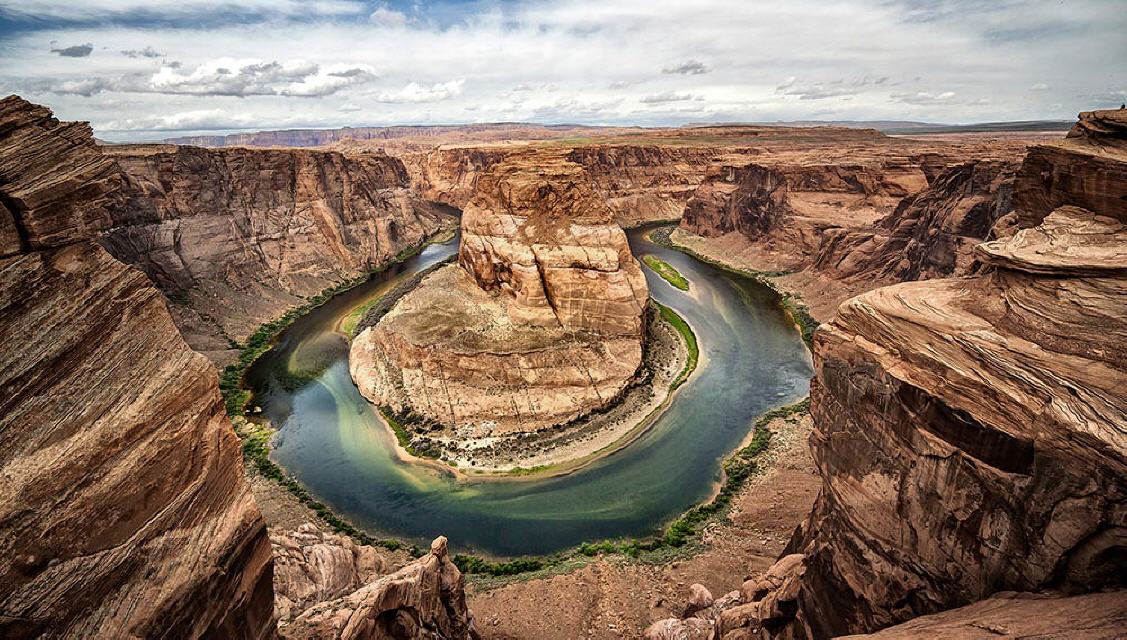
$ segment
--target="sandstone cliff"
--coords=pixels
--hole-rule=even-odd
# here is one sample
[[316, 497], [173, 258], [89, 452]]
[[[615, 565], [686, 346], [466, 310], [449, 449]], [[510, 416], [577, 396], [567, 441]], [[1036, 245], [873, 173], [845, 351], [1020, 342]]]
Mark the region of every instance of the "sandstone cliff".
[[[1022, 203], [1042, 203], [1042, 198], [1018, 199], [1017, 220], [1039, 224], [975, 248], [985, 270], [978, 276], [906, 283], [872, 291], [844, 303], [833, 321], [819, 329], [815, 342], [816, 373], [811, 392], [815, 429], [810, 443], [824, 486], [811, 514], [796, 533], [785, 556], [768, 572], [745, 583], [738, 602], [715, 617], [714, 638], [819, 637], [871, 631], [918, 616], [968, 604], [1003, 590], [1080, 592], [1123, 587], [1127, 536], [1127, 372], [1123, 367], [1127, 341], [1127, 211], [1119, 204], [1127, 193], [1112, 182], [1076, 180], [1048, 187], [1055, 209], [1046, 216], [1022, 209]], [[1085, 114], [1076, 139], [1050, 150], [1067, 169], [1089, 159], [1094, 145], [1108, 176], [1127, 166], [1127, 140], [1119, 133], [1086, 134], [1084, 122], [1117, 122], [1118, 114]], [[1018, 175], [1031, 176], [1050, 151], [1034, 150]], [[1107, 204], [1095, 213], [1081, 206]]]
[[8, 223], [21, 242], [6, 245], [0, 268], [0, 461], [0, 634], [6, 637], [157, 637], [161, 635], [264, 638], [274, 634], [270, 550], [264, 523], [245, 483], [237, 440], [226, 417], [212, 367], [181, 340], [160, 294], [144, 276], [113, 258], [90, 238], [111, 222], [104, 205], [121, 179], [114, 164], [99, 153], [85, 124], [59, 123], [47, 110], [11, 96], [0, 102], [0, 191]]
[[353, 343], [349, 367], [363, 394], [374, 402], [400, 411], [407, 408], [428, 419], [480, 435], [541, 429], [608, 404], [626, 386], [641, 362], [644, 309], [648, 293], [640, 267], [631, 255], [624, 232], [612, 220], [612, 213], [592, 189], [582, 169], [563, 158], [532, 153], [511, 157], [478, 180], [477, 193], [463, 213], [459, 266], [451, 265], [428, 277], [376, 325], [362, 332]]
[[1016, 165], [997, 161], [981, 161], [955, 165], [946, 169], [933, 178], [928, 188], [901, 201], [896, 210], [869, 229], [862, 230], [839, 228], [824, 231], [812, 269], [837, 279], [862, 281], [872, 283], [889, 283], [966, 274], [970, 272], [974, 262], [973, 246], [988, 238], [996, 222], [1012, 209], [1012, 186]]
[[568, 159], [583, 167], [591, 178], [597, 191], [614, 213], [615, 219], [620, 225], [628, 227], [655, 221], [679, 219], [695, 189], [719, 164], [723, 150], [714, 147], [608, 144], [604, 145], [576, 147], [567, 154]]
[[124, 186], [111, 213], [111, 224], [100, 240], [113, 255], [144, 270], [176, 304], [175, 315], [192, 347], [219, 358], [230, 339], [241, 341], [259, 325], [327, 287], [387, 263], [402, 250], [419, 244], [443, 224], [444, 214], [409, 191], [407, 171], [400, 161], [380, 153], [345, 157], [339, 153], [298, 150], [203, 149], [191, 147], [149, 146], [119, 146], [106, 149], [126, 173]]
[[468, 640], [478, 638], [472, 615], [466, 607], [463, 576], [448, 555], [446, 538], [440, 536], [432, 543], [429, 554], [345, 596], [310, 607], [280, 632], [284, 638], [296, 640]]

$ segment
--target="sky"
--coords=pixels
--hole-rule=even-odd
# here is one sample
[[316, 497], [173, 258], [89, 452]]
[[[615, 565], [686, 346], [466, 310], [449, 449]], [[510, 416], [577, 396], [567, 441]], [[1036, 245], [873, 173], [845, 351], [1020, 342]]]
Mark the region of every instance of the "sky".
[[1127, 103], [1127, 0], [937, 0], [745, 0], [741, 2], [654, 0], [389, 1], [351, 0], [0, 0], [0, 94], [15, 93], [54, 109], [58, 118], [90, 121], [99, 137], [112, 141], [147, 140], [188, 134], [293, 128], [513, 121], [647, 126], [790, 120], [907, 120], [952, 123], [1074, 118], [1077, 112]]

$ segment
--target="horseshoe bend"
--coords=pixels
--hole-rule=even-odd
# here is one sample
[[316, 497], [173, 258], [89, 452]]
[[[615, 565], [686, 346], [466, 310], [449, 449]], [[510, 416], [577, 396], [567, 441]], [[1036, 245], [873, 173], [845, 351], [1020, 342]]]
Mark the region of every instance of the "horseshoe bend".
[[[756, 24], [749, 9], [726, 6], [724, 21], [667, 7], [679, 30], [639, 21], [652, 7], [561, 27], [567, 2], [498, 9], [508, 21], [486, 39], [515, 58], [463, 43], [465, 79], [391, 87], [395, 74], [337, 46], [432, 64], [452, 39], [487, 28], [475, 20], [441, 27], [433, 7], [374, 4], [352, 21], [348, 2], [297, 14], [280, 6], [238, 14], [239, 2], [211, 12], [264, 30], [309, 23], [332, 40], [291, 32], [310, 60], [202, 59], [185, 32], [214, 47], [235, 46], [194, 7], [70, 8], [0, 8], [19, 43], [54, 34], [38, 54], [13, 48], [0, 79], [22, 93], [0, 99], [0, 630], [2, 638], [590, 638], [711, 639], [1123, 637], [1127, 616], [1127, 109], [1092, 88], [1076, 117], [1059, 78], [1020, 88], [981, 65], [946, 93], [877, 67], [907, 63], [841, 46], [821, 21], [818, 42], [870, 71], [837, 81], [785, 75], [766, 88], [730, 70], [725, 51], [760, 46], [734, 36], [626, 79], [634, 37], [677, 48], [703, 29]], [[974, 48], [969, 18], [906, 9], [845, 3], [839, 18], [863, 35], [877, 15], [942, 53], [944, 31]], [[1074, 60], [1076, 46], [1040, 33], [995, 38], [977, 53], [1021, 78], [1036, 55]], [[153, 95], [196, 110], [165, 119], [143, 115]], [[1095, 62], [1067, 75], [1080, 87], [1117, 73]], [[775, 96], [783, 123], [731, 96]], [[497, 91], [508, 112], [481, 97], [499, 73], [514, 80]], [[1100, 3], [1078, 3], [1072, 19], [1099, 24]], [[589, 58], [613, 31], [617, 64]], [[572, 60], [586, 60], [580, 75], [600, 82], [573, 86]], [[240, 48], [277, 47], [246, 30]], [[168, 49], [132, 43], [159, 31]], [[858, 120], [866, 112], [930, 120]], [[498, 123], [430, 124], [469, 121], [477, 109]], [[910, 58], [917, 67], [941, 69], [950, 62]], [[754, 14], [768, 24], [783, 18], [763, 6]], [[773, 64], [818, 64], [779, 53]], [[1023, 20], [1049, 14], [1028, 5]]]

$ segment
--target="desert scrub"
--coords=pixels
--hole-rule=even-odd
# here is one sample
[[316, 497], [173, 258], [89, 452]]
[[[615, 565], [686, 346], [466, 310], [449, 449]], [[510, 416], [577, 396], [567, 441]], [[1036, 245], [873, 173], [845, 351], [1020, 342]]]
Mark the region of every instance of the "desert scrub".
[[652, 255], [643, 255], [643, 261], [648, 267], [673, 286], [678, 289], [684, 291], [689, 291], [689, 282], [677, 269], [668, 263]]
[[670, 385], [670, 390], [675, 390], [685, 382], [696, 368], [699, 358], [699, 346], [694, 332], [685, 320], [675, 311], [671, 308], [654, 301], [660, 312], [662, 319], [669, 323], [680, 334], [686, 345], [687, 356], [685, 366]]

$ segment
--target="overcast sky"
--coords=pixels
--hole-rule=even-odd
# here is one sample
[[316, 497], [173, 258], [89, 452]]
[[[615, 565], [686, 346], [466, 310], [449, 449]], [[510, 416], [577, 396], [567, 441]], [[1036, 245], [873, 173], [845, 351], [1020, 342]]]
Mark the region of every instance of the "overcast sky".
[[700, 122], [812, 119], [895, 119], [953, 123], [1034, 119], [1072, 119], [1078, 111], [1127, 102], [1127, 0], [1050, 1], [788, 0], [755, 1], [593, 0], [454, 2], [323, 0], [0, 0], [0, 94], [15, 93], [52, 107], [60, 118], [90, 120], [99, 136], [112, 140], [152, 139], [197, 132], [397, 124], [526, 121], [553, 123], [671, 125]]

